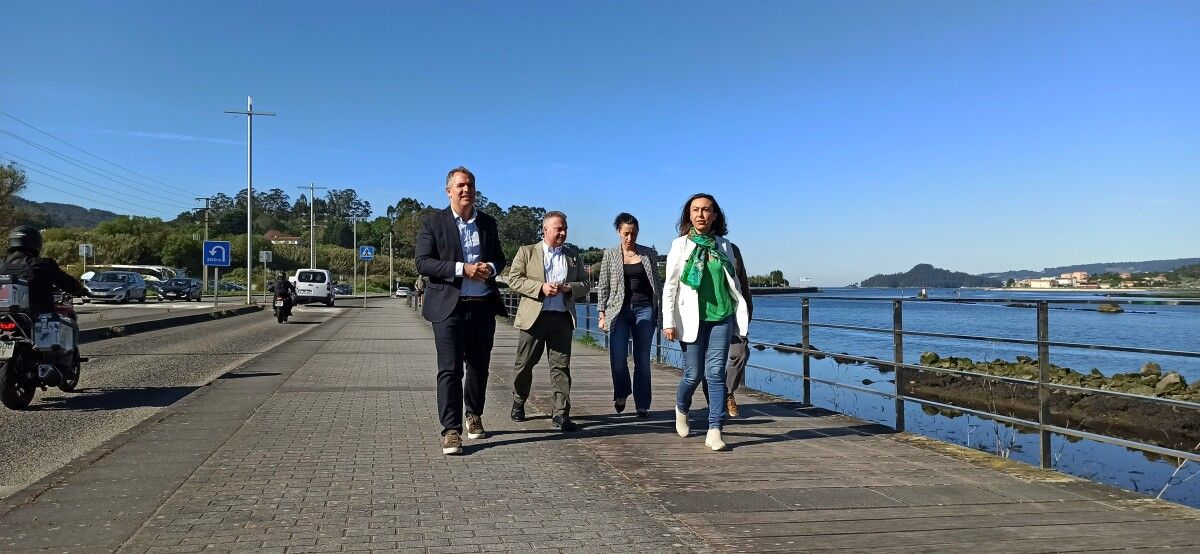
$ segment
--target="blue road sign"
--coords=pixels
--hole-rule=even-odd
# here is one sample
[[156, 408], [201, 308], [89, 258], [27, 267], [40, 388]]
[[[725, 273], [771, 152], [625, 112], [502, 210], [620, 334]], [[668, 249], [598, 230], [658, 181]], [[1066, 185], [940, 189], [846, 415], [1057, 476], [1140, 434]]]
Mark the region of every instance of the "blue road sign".
[[375, 247], [371, 246], [360, 246], [358, 252], [358, 259], [365, 261], [372, 261], [375, 256]]
[[231, 250], [231, 244], [227, 241], [205, 241], [203, 245], [202, 255], [204, 265], [226, 267], [230, 266]]

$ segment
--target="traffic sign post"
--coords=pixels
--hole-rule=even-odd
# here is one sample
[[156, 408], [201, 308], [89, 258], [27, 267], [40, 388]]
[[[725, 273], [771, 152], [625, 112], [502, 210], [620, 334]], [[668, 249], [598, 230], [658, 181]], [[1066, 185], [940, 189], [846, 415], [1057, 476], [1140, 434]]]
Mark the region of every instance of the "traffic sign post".
[[268, 288], [268, 269], [267, 264], [273, 260], [273, 255], [272, 251], [259, 251], [259, 260], [263, 263], [264, 269], [264, 285], [263, 290], [264, 296], [269, 302], [270, 298]]
[[87, 271], [87, 261], [88, 257], [94, 256], [93, 249], [93, 245], [88, 243], [81, 243], [79, 246], [79, 254], [82, 258], [83, 262], [83, 272], [86, 273]]
[[367, 246], [359, 246], [358, 253], [358, 258], [364, 262], [364, 271], [363, 275], [364, 279], [363, 298], [364, 302], [363, 307], [366, 308], [367, 302], [367, 293], [368, 273], [367, 269], [370, 261], [372, 261], [375, 257], [375, 248], [372, 246]]
[[210, 266], [214, 268], [214, 307], [218, 306], [219, 302], [219, 267], [229, 267], [231, 264], [231, 243], [228, 241], [205, 241], [202, 249], [203, 265]]

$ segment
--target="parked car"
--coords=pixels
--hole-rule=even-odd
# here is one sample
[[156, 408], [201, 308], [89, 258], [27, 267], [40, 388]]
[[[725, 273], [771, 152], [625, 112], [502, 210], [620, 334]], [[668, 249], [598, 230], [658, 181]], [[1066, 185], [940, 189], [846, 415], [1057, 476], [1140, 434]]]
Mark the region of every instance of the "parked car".
[[158, 289], [159, 301], [170, 300], [200, 301], [202, 296], [202, 284], [200, 280], [192, 278], [175, 278], [158, 284]]
[[339, 283], [333, 285], [333, 290], [336, 295], [345, 296], [349, 296], [353, 294], [352, 288], [348, 285]]
[[108, 301], [123, 303], [134, 300], [144, 303], [146, 299], [147, 287], [146, 283], [142, 276], [136, 272], [118, 271], [105, 271], [95, 275], [83, 284], [88, 288], [90, 297], [84, 300]]
[[394, 297], [399, 298], [407, 298], [411, 293], [410, 287], [401, 286], [397, 286], [394, 292]]

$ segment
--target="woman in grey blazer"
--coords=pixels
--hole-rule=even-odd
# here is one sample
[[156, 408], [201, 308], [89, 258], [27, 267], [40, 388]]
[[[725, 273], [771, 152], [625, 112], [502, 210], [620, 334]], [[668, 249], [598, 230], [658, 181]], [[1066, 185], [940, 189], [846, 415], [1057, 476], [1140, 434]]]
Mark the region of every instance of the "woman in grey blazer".
[[[636, 243], [639, 229], [637, 219], [629, 213], [620, 213], [613, 222], [620, 241], [619, 246], [604, 250], [596, 287], [598, 298], [600, 329], [610, 331], [610, 361], [614, 390], [614, 408], [617, 413], [624, 412], [628, 395], [633, 394], [637, 416], [642, 419], [648, 416], [651, 400], [650, 351], [661, 308], [662, 285], [657, 272], [657, 253], [652, 249]], [[633, 338], [634, 373], [631, 385], [627, 359], [629, 339]]]

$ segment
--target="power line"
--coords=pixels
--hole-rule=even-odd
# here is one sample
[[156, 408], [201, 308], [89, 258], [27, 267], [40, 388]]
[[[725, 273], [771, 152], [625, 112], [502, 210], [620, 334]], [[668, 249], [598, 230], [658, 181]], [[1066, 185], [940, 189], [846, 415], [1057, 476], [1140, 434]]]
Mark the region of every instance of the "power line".
[[[132, 207], [146, 211], [152, 211], [158, 213], [169, 213], [164, 210], [152, 207], [156, 203], [152, 200], [148, 200], [152, 204], [149, 206], [135, 203], [131, 200], [122, 196], [124, 194], [118, 192], [116, 197], [108, 192], [111, 191], [99, 190], [83, 185], [68, 182], [62, 178], [54, 175], [48, 172], [25, 166], [18, 161], [17, 165], [28, 171], [34, 172], [55, 180], [65, 185], [84, 189], [92, 193], [117, 202], [119, 203], [123, 202], [128, 205], [124, 208]], [[138, 198], [145, 202], [147, 200]]]
[[[86, 201], [111, 207], [120, 210], [126, 210], [129, 206], [121, 206], [89, 198], [67, 191], [51, 186], [41, 182], [27, 179], [27, 183], [43, 187]], [[154, 213], [166, 214], [163, 212], [151, 211]]]
[[78, 151], [88, 155], [150, 181], [187, 193], [187, 190], [177, 187], [147, 176], [78, 147], [73, 144], [16, 117], [4, 111], [0, 110], [1, 114], [55, 140], [64, 144]]
[[[135, 195], [131, 193], [115, 190], [65, 173], [4, 150], [0, 150], [0, 153], [4, 154], [29, 170], [49, 176], [65, 183], [61, 177], [65, 177], [103, 190], [97, 191], [105, 194], [128, 195], [143, 201], [150, 202], [154, 204], [161, 203], [167, 203], [190, 210], [191, 206], [175, 201], [168, 200], [160, 198], [153, 198]], [[43, 171], [28, 166], [30, 165], [41, 167]], [[62, 176], [58, 177], [48, 174], [47, 171]], [[71, 185], [74, 186], [85, 186], [83, 185]]]
[[116, 174], [56, 151], [50, 148], [6, 130], [3, 133], [39, 150], [72, 165], [106, 179], [122, 186], [140, 188], [150, 186]]

